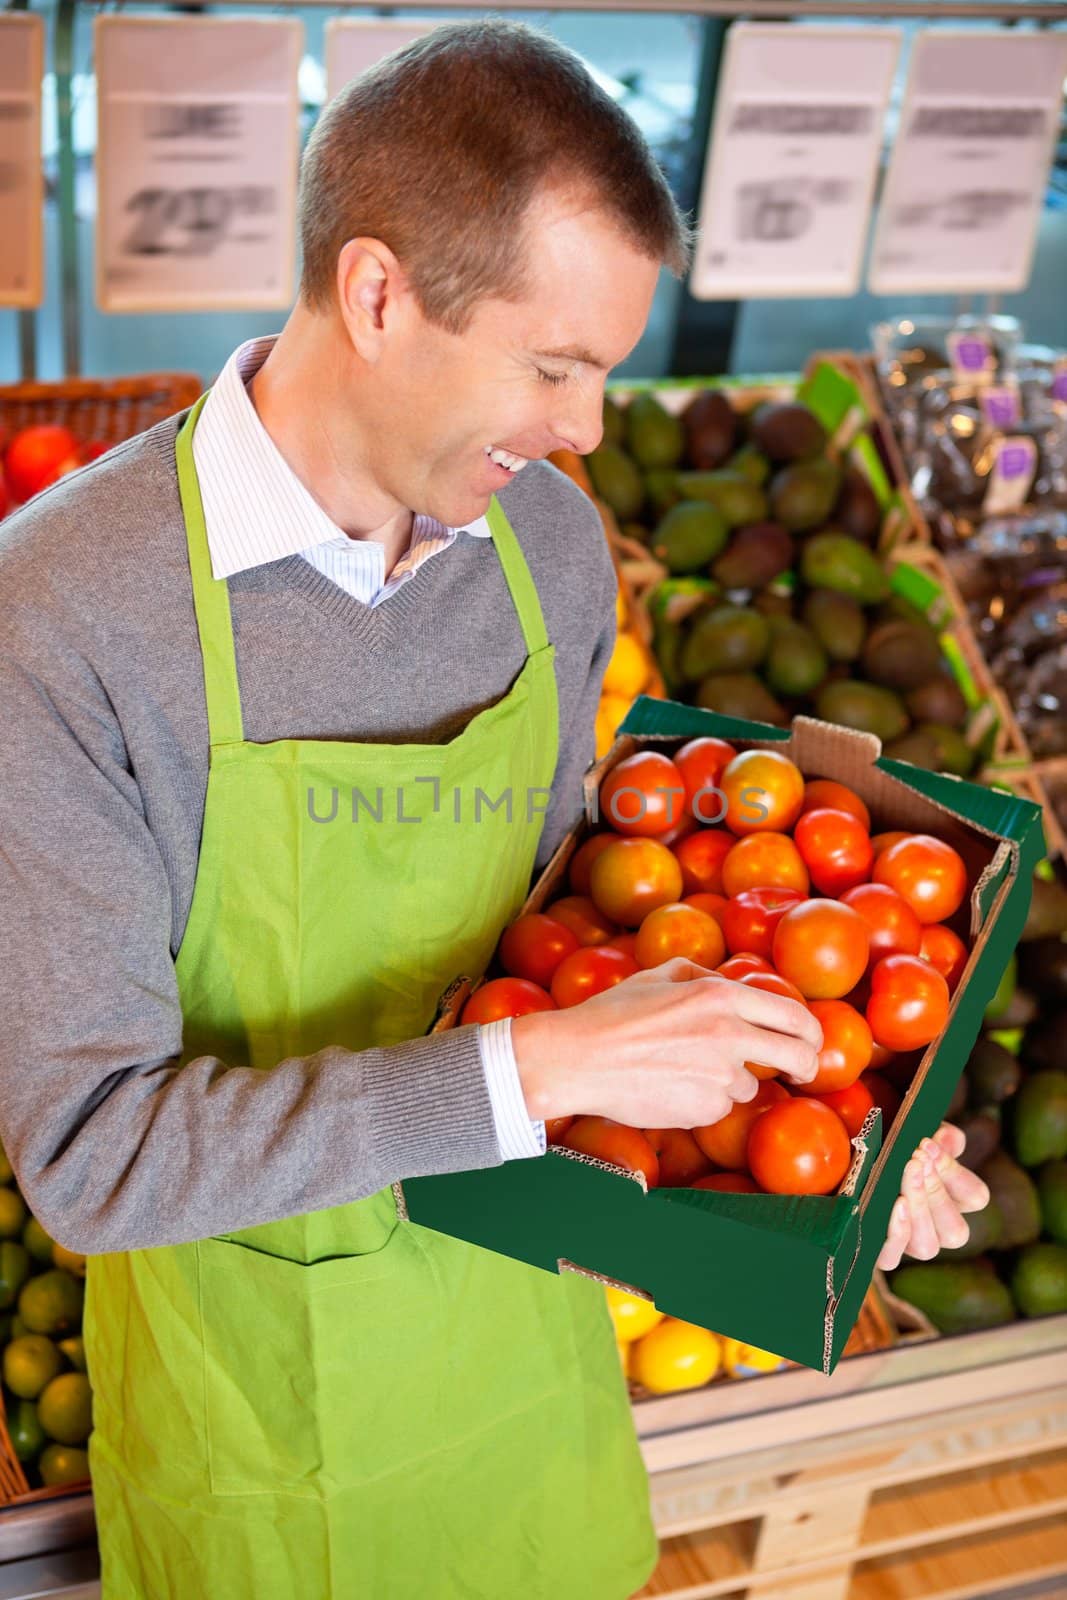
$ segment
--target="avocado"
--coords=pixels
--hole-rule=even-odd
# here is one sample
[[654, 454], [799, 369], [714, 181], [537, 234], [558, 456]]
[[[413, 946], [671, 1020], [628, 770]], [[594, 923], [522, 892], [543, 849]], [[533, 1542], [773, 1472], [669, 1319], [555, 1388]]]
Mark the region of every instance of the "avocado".
[[1039, 1242], [1024, 1248], [1015, 1264], [1011, 1277], [1010, 1285], [1013, 1298], [1022, 1316], [1035, 1317], [1067, 1312], [1067, 1246], [1053, 1242]]
[[693, 622], [681, 654], [681, 669], [687, 680], [694, 681], [716, 673], [746, 673], [759, 666], [768, 649], [769, 633], [767, 620], [753, 609], [728, 606], [720, 606], [698, 615]]
[[783, 527], [773, 522], [758, 522], [737, 529], [724, 552], [716, 559], [712, 568], [713, 576], [726, 590], [741, 589], [753, 590], [763, 588], [782, 572], [790, 569], [794, 556], [793, 540]]
[[662, 617], [654, 620], [652, 627], [652, 649], [666, 687], [671, 695], [679, 693], [685, 684], [680, 668], [680, 657], [684, 636], [681, 626]]
[[715, 469], [724, 463], [734, 449], [738, 432], [738, 421], [728, 400], [721, 390], [708, 389], [699, 392], [690, 402], [681, 415], [681, 422], [684, 432], [687, 458], [693, 468], [702, 471]]
[[15, 1304], [21, 1289], [30, 1273], [31, 1259], [28, 1252], [22, 1243], [10, 1240], [0, 1241], [0, 1310], [7, 1310]]
[[721, 552], [727, 543], [728, 531], [723, 518], [713, 506], [701, 501], [683, 501], [670, 509], [661, 520], [651, 541], [651, 548], [654, 554], [665, 563], [672, 574], [691, 574], [705, 567]]
[[816, 715], [823, 720], [875, 734], [884, 745], [899, 737], [907, 726], [907, 714], [900, 699], [890, 690], [858, 680], [849, 679], [829, 682], [821, 688], [816, 698]]
[[749, 422], [749, 438], [754, 445], [774, 462], [794, 462], [803, 461], [819, 455], [825, 447], [827, 440], [825, 430], [808, 408], [798, 403], [765, 402], [755, 409]]
[[650, 536], [649, 530], [643, 523], [635, 521], [628, 521], [619, 524], [620, 533], [640, 544], [647, 544]]
[[962, 730], [966, 725], [968, 714], [966, 702], [958, 685], [950, 675], [943, 663], [935, 675], [906, 694], [905, 702], [910, 715], [919, 723], [935, 723]]
[[[1067, 889], [1059, 877], [1047, 878], [1035, 876], [1031, 888], [1031, 904], [1021, 940], [1028, 943], [1034, 940], [1057, 937], [1067, 932]], [[1067, 947], [1061, 944], [1062, 959], [1067, 962]]]
[[708, 578], [690, 575], [685, 577], [675, 577], [664, 579], [647, 593], [646, 606], [653, 621], [663, 619], [679, 624], [702, 609], [707, 609], [711, 601], [718, 597], [720, 590], [717, 584]]
[[975, 1262], [935, 1261], [902, 1266], [891, 1277], [892, 1292], [921, 1310], [940, 1332], [946, 1334], [964, 1333], [998, 1326], [1014, 1321], [1014, 1305], [1008, 1290], [990, 1270]]
[[1012, 1103], [1013, 1144], [1016, 1156], [1023, 1167], [1029, 1168], [1067, 1156], [1067, 1071], [1047, 1069], [1035, 1073], [1025, 1079]]
[[605, 501], [620, 522], [638, 517], [644, 503], [644, 484], [637, 466], [619, 447], [608, 445], [602, 445], [584, 459], [598, 497]]
[[831, 661], [838, 662], [852, 662], [860, 657], [866, 633], [866, 620], [863, 610], [856, 600], [830, 589], [812, 588], [805, 598], [802, 613], [803, 619], [819, 640]]
[[721, 470], [711, 472], [685, 471], [678, 473], [678, 483], [681, 494], [687, 499], [704, 500], [715, 506], [731, 529], [764, 520], [767, 515], [767, 498], [762, 490], [742, 475]]
[[1059, 1010], [1049, 1014], [1042, 1015], [1026, 1029], [1020, 1048], [1021, 1057], [1030, 1073], [1040, 1070], [1058, 1070], [1063, 1060], [1066, 1019]]
[[953, 1261], [971, 1260], [999, 1246], [1003, 1230], [1003, 1218], [998, 1204], [992, 1198], [982, 1211], [968, 1215], [969, 1236], [964, 1245], [951, 1249], [943, 1249], [939, 1254], [938, 1260]]
[[762, 589], [752, 597], [751, 603], [753, 607], [770, 621], [779, 618], [792, 620], [793, 607], [792, 596], [772, 586]]
[[634, 397], [626, 411], [626, 443], [630, 456], [643, 469], [666, 468], [676, 466], [681, 460], [685, 451], [685, 431], [679, 418], [672, 416], [651, 393], [639, 393]]
[[936, 749], [936, 770], [962, 777], [970, 776], [976, 763], [977, 753], [966, 741], [958, 729], [932, 722], [920, 723], [915, 733], [932, 739]]
[[840, 492], [832, 513], [834, 524], [850, 536], [866, 544], [873, 544], [879, 536], [882, 522], [882, 512], [871, 485], [863, 473], [854, 466], [850, 465], [845, 468]]
[[966, 1111], [956, 1117], [956, 1124], [964, 1134], [966, 1143], [960, 1163], [975, 1172], [999, 1149], [1001, 1137], [1001, 1126], [999, 1113], [988, 1110]]
[[767, 482], [771, 471], [771, 464], [767, 457], [751, 444], [745, 444], [725, 461], [725, 469], [733, 474], [741, 476], [761, 489]]
[[[1057, 934], [1026, 941], [1018, 950], [1020, 982], [1027, 988], [1035, 991], [1044, 1001], [1058, 1005], [1067, 1003], [1067, 942]], [[1035, 880], [1032, 888], [1036, 889], [1040, 879]]]
[[1052, 1239], [1061, 1244], [1067, 1244], [1067, 1160], [1056, 1160], [1044, 1164], [1037, 1173], [1037, 1184], [1044, 1230]]
[[900, 619], [880, 622], [870, 631], [865, 644], [862, 660], [864, 675], [872, 681], [899, 692], [915, 689], [939, 672], [942, 658], [937, 636], [927, 623], [918, 624]]
[[677, 472], [671, 468], [654, 468], [644, 472], [645, 498], [652, 514], [657, 520], [681, 501], [682, 497], [677, 481]]
[[608, 446], [619, 448], [623, 446], [626, 433], [626, 425], [623, 411], [611, 398], [605, 395], [602, 409], [603, 434], [600, 447]]
[[790, 698], [811, 695], [824, 679], [829, 665], [826, 654], [814, 633], [801, 623], [781, 619], [781, 625], [773, 630], [770, 646], [763, 667], [763, 675], [768, 686], [775, 694]]
[[694, 697], [695, 705], [726, 715], [781, 726], [788, 720], [784, 709], [770, 694], [762, 682], [751, 673], [724, 674], [711, 674], [701, 681]]
[[1015, 1094], [1019, 1087], [1022, 1075], [1018, 1059], [1002, 1045], [986, 1035], [981, 1035], [973, 1048], [965, 1068], [969, 1104], [976, 1109], [998, 1105]]
[[771, 479], [768, 490], [772, 516], [793, 533], [803, 533], [819, 528], [827, 522], [838, 492], [840, 481], [840, 469], [824, 457], [809, 461], [801, 461], [780, 468]]
[[862, 606], [875, 604], [889, 593], [889, 579], [880, 562], [865, 546], [843, 534], [824, 532], [816, 535], [806, 543], [801, 560], [801, 573], [806, 584], [813, 588], [825, 588], [851, 597]]
[[978, 1170], [978, 1174], [988, 1186], [1001, 1211], [1003, 1223], [1000, 1245], [1004, 1249], [1018, 1248], [1037, 1240], [1041, 1230], [1041, 1214], [1037, 1191], [1029, 1175], [1002, 1149], [995, 1152]]
[[912, 729], [900, 737], [885, 744], [883, 754], [892, 759], [902, 761], [929, 771], [938, 771], [940, 766], [940, 747], [938, 741], [931, 734]]

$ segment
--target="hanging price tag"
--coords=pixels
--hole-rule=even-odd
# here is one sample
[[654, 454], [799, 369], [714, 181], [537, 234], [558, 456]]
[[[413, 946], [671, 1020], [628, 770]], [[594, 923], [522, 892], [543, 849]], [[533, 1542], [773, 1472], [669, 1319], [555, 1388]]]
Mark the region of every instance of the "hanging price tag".
[[1067, 60], [1067, 36], [1051, 32], [1025, 33], [988, 30], [927, 30], [915, 39], [899, 129], [888, 170], [869, 272], [869, 288], [876, 294], [1016, 292], [1027, 287], [1039, 216], [1057, 132]]
[[435, 20], [418, 21], [398, 19], [342, 18], [328, 21], [325, 30], [325, 56], [327, 80], [327, 99], [332, 98], [345, 83], [358, 76], [385, 56], [421, 37], [439, 25]]
[[297, 76], [303, 33], [297, 20], [210, 18], [129, 18], [109, 15], [96, 19], [95, 42], [99, 126], [98, 153], [97, 301], [103, 310], [118, 311], [289, 308], [294, 288], [298, 146]]
[[858, 289], [883, 125], [900, 39], [895, 29], [739, 23], [729, 33], [699, 208], [699, 234], [689, 289], [699, 299], [849, 295]]
[[43, 181], [41, 161], [41, 90], [43, 69], [44, 25], [42, 17], [25, 13], [0, 13], [0, 305], [24, 309], [40, 305], [43, 299]]

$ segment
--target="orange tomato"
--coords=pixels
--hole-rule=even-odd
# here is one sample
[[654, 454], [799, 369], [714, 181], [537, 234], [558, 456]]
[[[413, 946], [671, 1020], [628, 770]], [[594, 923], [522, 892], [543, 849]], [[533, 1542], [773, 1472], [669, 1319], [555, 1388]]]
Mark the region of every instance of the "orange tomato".
[[862, 798], [850, 788], [834, 780], [814, 779], [805, 784], [801, 815], [813, 810], [825, 807], [850, 813], [857, 818], [868, 832], [870, 828], [870, 813]]
[[707, 828], [698, 830], [682, 840], [675, 846], [674, 851], [682, 871], [683, 891], [687, 894], [702, 892], [723, 893], [722, 870], [723, 862], [737, 841], [733, 835], [723, 830]]
[[688, 742], [675, 753], [674, 762], [682, 776], [686, 792], [686, 811], [704, 826], [720, 821], [726, 804], [719, 792], [719, 781], [724, 769], [737, 753], [735, 747], [726, 741], [713, 737], [699, 737]]
[[882, 1113], [882, 1131], [883, 1137], [896, 1115], [902, 1102], [902, 1095], [888, 1079], [878, 1072], [870, 1071], [863, 1075], [860, 1081], [865, 1085], [871, 1095], [873, 1104], [877, 1105]]
[[843, 999], [812, 1000], [809, 1007], [823, 1029], [823, 1046], [818, 1055], [818, 1073], [807, 1087], [807, 1092], [819, 1096], [845, 1089], [857, 1080], [870, 1063], [873, 1041], [870, 1029], [864, 1016]]
[[871, 975], [871, 998], [865, 1010], [874, 1040], [894, 1052], [908, 1052], [928, 1045], [944, 1029], [949, 1013], [949, 989], [943, 975], [922, 958], [900, 955], [886, 958], [876, 964]]
[[875, 961], [892, 954], [918, 954], [923, 927], [909, 904], [894, 890], [881, 883], [864, 883], [849, 890], [841, 896], [842, 903], [857, 911], [868, 925], [870, 932], [869, 960]]
[[633, 933], [622, 933], [614, 936], [609, 942], [607, 948], [614, 948], [623, 952], [636, 962], [635, 949], [637, 936]]
[[580, 949], [565, 958], [556, 969], [551, 981], [551, 995], [557, 1006], [562, 1009], [577, 1005], [634, 975], [639, 970], [636, 961], [624, 952], [608, 945], [595, 948]]
[[951, 917], [963, 901], [968, 888], [966, 867], [958, 852], [945, 842], [931, 835], [916, 834], [899, 841], [883, 851], [875, 862], [873, 879], [894, 889], [905, 899], [922, 924], [942, 923]]
[[874, 1104], [872, 1093], [862, 1079], [858, 1079], [851, 1084], [836, 1091], [814, 1094], [813, 1098], [825, 1105], [839, 1116], [850, 1139], [859, 1135], [864, 1121]]
[[721, 964], [717, 970], [721, 977], [737, 980], [749, 973], [773, 974], [773, 969], [769, 961], [752, 952], [738, 952]]
[[654, 839], [634, 838], [619, 840], [601, 853], [593, 863], [591, 871], [591, 898], [603, 916], [629, 927], [637, 928], [650, 911], [681, 899], [682, 873], [676, 857], [669, 849]]
[[659, 1185], [666, 1187], [689, 1187], [695, 1179], [707, 1173], [710, 1168], [710, 1163], [696, 1141], [691, 1130], [680, 1128], [644, 1129], [646, 1136], [659, 1159]]
[[703, 1153], [719, 1167], [731, 1170], [743, 1170], [746, 1166], [746, 1152], [749, 1133], [754, 1122], [773, 1104], [789, 1098], [788, 1092], [783, 1085], [774, 1081], [760, 1082], [755, 1098], [748, 1102], [735, 1102], [727, 1116], [715, 1123], [694, 1128], [692, 1132], [695, 1141]]
[[681, 903], [703, 912], [707, 915], [713, 917], [722, 927], [722, 914], [728, 902], [725, 896], [715, 893], [698, 892], [684, 897]]
[[753, 888], [789, 888], [806, 895], [810, 886], [808, 871], [794, 842], [786, 835], [773, 832], [761, 832], [744, 837], [734, 845], [724, 860], [722, 869], [723, 889], [729, 898]]
[[869, 933], [867, 924], [855, 910], [834, 900], [816, 898], [804, 901], [788, 910], [780, 921], [774, 935], [772, 958], [776, 970], [793, 982], [807, 999], [839, 999], [848, 994], [862, 978], [868, 961]]
[[592, 863], [607, 846], [617, 841], [619, 836], [611, 830], [591, 835], [580, 845], [571, 859], [568, 871], [570, 885], [575, 895], [587, 897], [590, 891], [590, 874]]
[[572, 932], [581, 947], [605, 945], [619, 929], [598, 908], [590, 898], [576, 895], [563, 897], [544, 907], [544, 915]]
[[872, 846], [876, 858], [893, 845], [912, 836], [904, 831], [894, 830], [896, 831], [885, 831], [872, 836]]
[[605, 1117], [588, 1115], [577, 1117], [564, 1136], [562, 1143], [567, 1148], [596, 1158], [629, 1171], [643, 1173], [649, 1188], [659, 1185], [659, 1164], [655, 1151], [642, 1131]]
[[546, 988], [554, 972], [564, 958], [579, 948], [578, 939], [571, 929], [544, 914], [530, 913], [516, 919], [505, 931], [501, 939], [498, 952], [501, 963], [509, 974], [529, 980]]
[[754, 888], [743, 891], [731, 899], [724, 902], [721, 923], [727, 947], [731, 953], [751, 952], [770, 959], [774, 930], [785, 911], [803, 898], [798, 890], [775, 888]]
[[634, 956], [638, 966], [646, 969], [655, 967], [675, 957], [684, 957], [713, 971], [726, 954], [723, 932], [718, 922], [700, 911], [682, 904], [669, 904], [652, 911], [642, 922], [636, 936]]
[[837, 897], [868, 880], [874, 859], [869, 834], [861, 822], [847, 811], [818, 808], [806, 812], [798, 819], [794, 831], [794, 840], [808, 870], [813, 886], [823, 895]]
[[699, 1189], [705, 1189], [717, 1192], [742, 1193], [756, 1193], [760, 1192], [756, 1183], [749, 1175], [739, 1172], [718, 1172], [698, 1179], [690, 1186]]
[[[773, 970], [769, 972], [749, 972], [741, 974], [737, 980], [748, 986], [789, 998], [806, 1005], [804, 997], [796, 986]], [[746, 1060], [745, 1067], [757, 1080], [764, 1081], [777, 1077], [777, 1070], [761, 1063]]]
[[624, 759], [602, 781], [599, 794], [599, 814], [606, 824], [620, 834], [631, 836], [654, 837], [665, 833], [677, 823], [683, 815], [686, 791], [681, 774], [671, 759], [658, 752], [645, 750]]
[[827, 1194], [836, 1189], [848, 1171], [852, 1155], [850, 1140], [840, 1116], [811, 1097], [790, 1097], [765, 1111], [752, 1125], [747, 1146], [748, 1167], [756, 1181], [767, 1193], [788, 1194]]
[[727, 801], [724, 823], [734, 834], [743, 835], [765, 831], [781, 833], [791, 829], [800, 813], [804, 795], [804, 779], [798, 768], [786, 757], [775, 751], [748, 750], [735, 756], [722, 773], [719, 785]]
[[562, 1142], [563, 1136], [575, 1120], [572, 1115], [553, 1119], [545, 1119], [546, 1143], [551, 1144]]
[[699, 824], [684, 810], [679, 819], [665, 832], [656, 837], [664, 844], [673, 849], [683, 840], [699, 830]]
[[490, 980], [472, 993], [463, 1008], [459, 1018], [460, 1025], [490, 1022], [556, 1008], [556, 1003], [546, 991], [534, 983], [521, 978], [508, 977]]
[[946, 980], [950, 994], [955, 991], [967, 963], [968, 951], [962, 940], [948, 927], [937, 923], [923, 926], [918, 955], [937, 969]]

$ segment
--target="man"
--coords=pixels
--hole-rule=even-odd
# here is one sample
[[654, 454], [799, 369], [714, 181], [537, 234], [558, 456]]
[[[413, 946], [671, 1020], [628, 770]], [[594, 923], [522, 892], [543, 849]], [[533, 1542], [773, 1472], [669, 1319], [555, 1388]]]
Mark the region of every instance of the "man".
[[[54, 488], [4, 527], [0, 650], [10, 737], [2, 774], [5, 1010], [1, 1133], [29, 1202], [52, 1235], [91, 1255], [85, 1330], [96, 1407], [91, 1456], [107, 1600], [623, 1598], [645, 1581], [657, 1558], [643, 1471], [599, 1285], [552, 1276], [397, 1220], [392, 1181], [541, 1154], [545, 1117], [583, 1110], [646, 1126], [707, 1124], [753, 1094], [752, 1058], [809, 1081], [821, 1035], [807, 1009], [673, 962], [567, 1013], [423, 1037], [439, 992], [456, 972], [481, 970], [531, 880], [578, 813], [601, 676], [613, 642], [614, 578], [594, 508], [542, 458], [557, 447], [587, 452], [600, 440], [603, 379], [641, 337], [661, 264], [683, 272], [690, 240], [661, 175], [632, 125], [569, 53], [523, 26], [490, 21], [441, 28], [352, 83], [322, 115], [302, 167], [302, 296], [280, 336], [239, 349], [206, 399]], [[913, 1165], [920, 1185], [890, 1249], [960, 1241], [978, 1185], [943, 1153]], [[539, 802], [471, 815], [477, 791]]]

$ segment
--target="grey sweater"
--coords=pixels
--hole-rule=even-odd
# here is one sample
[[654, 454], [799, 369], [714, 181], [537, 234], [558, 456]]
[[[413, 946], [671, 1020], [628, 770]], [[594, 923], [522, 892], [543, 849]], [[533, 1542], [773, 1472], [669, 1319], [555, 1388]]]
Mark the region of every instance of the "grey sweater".
[[[71, 1248], [91, 1254], [187, 1241], [361, 1199], [396, 1179], [501, 1163], [475, 1028], [354, 1053], [344, 1042], [263, 1073], [202, 1056], [179, 1068], [182, 1022], [174, 966], [193, 894], [207, 778], [208, 740], [201, 668], [174, 457], [176, 416], [52, 487], [0, 526], [0, 1134], [28, 1203], [47, 1231]], [[521, 632], [491, 540], [460, 539], [377, 609], [363, 606], [295, 555], [228, 579], [247, 740], [305, 738], [443, 742], [507, 691], [525, 659]], [[538, 860], [539, 869], [581, 811], [581, 777], [593, 755], [595, 706], [614, 635], [614, 573], [595, 507], [549, 463], [531, 463], [500, 495], [536, 582], [557, 664], [561, 749]]]

